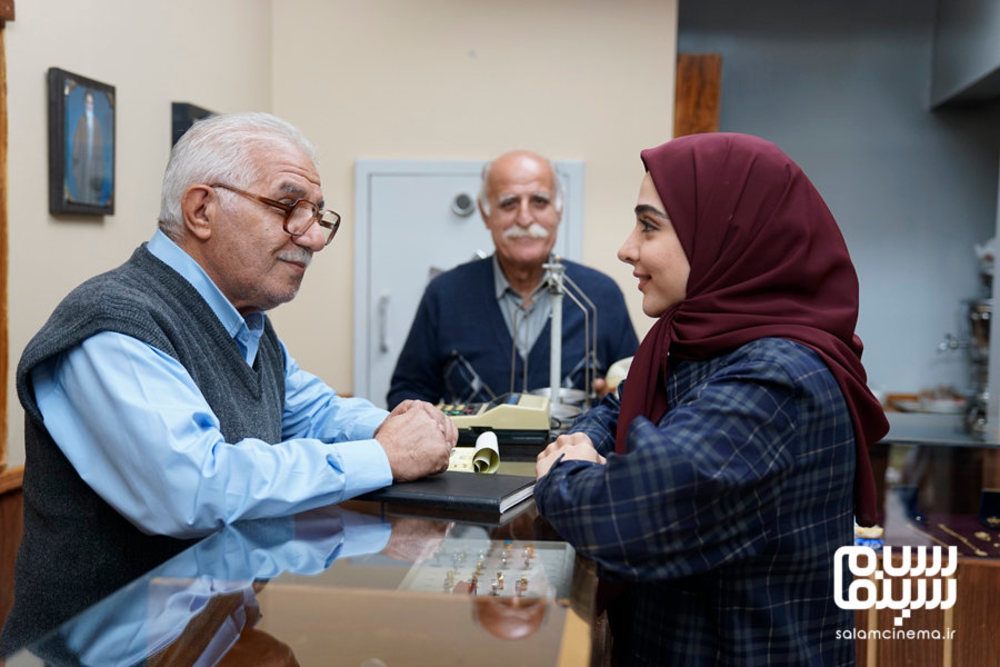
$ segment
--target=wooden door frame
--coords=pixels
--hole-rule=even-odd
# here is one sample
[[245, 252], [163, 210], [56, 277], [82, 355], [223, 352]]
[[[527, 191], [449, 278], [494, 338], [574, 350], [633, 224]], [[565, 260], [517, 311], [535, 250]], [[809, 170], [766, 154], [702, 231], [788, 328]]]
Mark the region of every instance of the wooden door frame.
[[700, 54], [678, 53], [676, 71], [674, 122], [674, 137], [698, 133], [718, 131], [721, 78], [722, 68], [722, 57], [720, 53]]
[[8, 255], [7, 176], [8, 124], [5, 33], [6, 22], [14, 20], [14, 0], [0, 0], [0, 476], [7, 469], [7, 384], [9, 349], [8, 342]]

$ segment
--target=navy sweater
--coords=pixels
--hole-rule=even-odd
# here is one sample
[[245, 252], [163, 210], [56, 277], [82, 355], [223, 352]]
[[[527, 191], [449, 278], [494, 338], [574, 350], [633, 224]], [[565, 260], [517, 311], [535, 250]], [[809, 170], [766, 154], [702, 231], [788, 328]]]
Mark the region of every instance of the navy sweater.
[[[496, 299], [491, 257], [461, 265], [434, 278], [423, 295], [410, 331], [396, 365], [387, 399], [390, 409], [405, 399], [414, 398], [433, 402], [479, 402], [511, 390], [512, 339]], [[597, 344], [593, 366], [599, 378], [611, 363], [634, 354], [638, 342], [620, 290], [615, 282], [603, 273], [563, 259], [567, 275], [596, 306], [598, 327]], [[568, 298], [563, 298], [562, 386], [584, 389], [584, 313]], [[527, 387], [522, 385], [524, 360], [519, 353], [514, 355], [514, 392], [549, 387], [550, 327], [548, 322], [529, 353]]]

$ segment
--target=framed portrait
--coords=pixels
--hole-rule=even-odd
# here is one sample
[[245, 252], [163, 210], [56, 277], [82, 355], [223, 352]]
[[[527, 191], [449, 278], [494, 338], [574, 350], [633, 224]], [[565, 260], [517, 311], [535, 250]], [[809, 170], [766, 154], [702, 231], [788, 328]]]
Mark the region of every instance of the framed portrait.
[[115, 188], [115, 90], [113, 86], [56, 68], [49, 68], [48, 73], [49, 174], [49, 209], [52, 214], [64, 214], [68, 213], [102, 215], [114, 213]]
[[189, 103], [183, 102], [172, 102], [171, 107], [172, 124], [171, 129], [171, 146], [173, 146], [196, 121], [216, 114], [208, 109]]

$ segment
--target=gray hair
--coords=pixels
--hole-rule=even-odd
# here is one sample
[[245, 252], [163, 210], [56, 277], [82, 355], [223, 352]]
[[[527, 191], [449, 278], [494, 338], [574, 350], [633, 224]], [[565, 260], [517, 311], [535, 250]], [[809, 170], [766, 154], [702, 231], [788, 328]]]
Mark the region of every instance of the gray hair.
[[[481, 181], [479, 191], [477, 195], [477, 201], [486, 216], [491, 213], [491, 208], [488, 196], [488, 185], [489, 173], [492, 167], [494, 160], [484, 163], [481, 173]], [[557, 211], [561, 213], [563, 209], [563, 187], [557, 171], [552, 161], [547, 158], [533, 154], [545, 161], [553, 177], [555, 188], [554, 199], [553, 204]]]
[[199, 120], [180, 138], [171, 151], [162, 184], [160, 212], [158, 218], [159, 229], [176, 241], [183, 224], [181, 205], [183, 195], [193, 184], [221, 182], [241, 188], [250, 187], [262, 174], [262, 166], [253, 160], [254, 148], [284, 144], [293, 146], [303, 151], [311, 160], [316, 161], [316, 147], [293, 125], [271, 114], [259, 112], [216, 115]]

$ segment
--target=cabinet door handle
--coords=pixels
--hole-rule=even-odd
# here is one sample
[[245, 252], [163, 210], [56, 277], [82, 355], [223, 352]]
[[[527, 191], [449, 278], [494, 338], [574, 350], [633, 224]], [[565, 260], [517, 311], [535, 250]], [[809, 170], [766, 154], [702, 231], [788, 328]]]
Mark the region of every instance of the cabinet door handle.
[[379, 297], [377, 306], [378, 320], [378, 327], [379, 349], [380, 353], [387, 353], [389, 350], [388, 325], [388, 317], [390, 296], [388, 292], [383, 292]]

